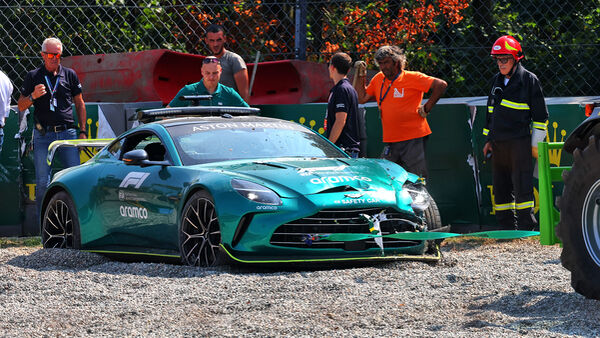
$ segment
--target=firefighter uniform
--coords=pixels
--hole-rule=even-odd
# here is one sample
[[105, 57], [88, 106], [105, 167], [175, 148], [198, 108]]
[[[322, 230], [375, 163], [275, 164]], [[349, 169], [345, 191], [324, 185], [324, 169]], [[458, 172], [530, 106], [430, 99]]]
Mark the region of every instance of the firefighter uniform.
[[493, 185], [495, 201], [494, 209], [498, 223], [503, 229], [515, 229], [515, 220], [518, 230], [531, 230], [537, 228], [537, 222], [534, 216], [533, 170], [532, 143], [531, 128], [546, 132], [548, 115], [542, 90], [540, 83], [536, 75], [526, 70], [518, 61], [509, 80], [505, 85], [505, 76], [499, 73], [494, 77], [487, 103], [487, 112], [486, 125], [483, 132], [492, 147]]

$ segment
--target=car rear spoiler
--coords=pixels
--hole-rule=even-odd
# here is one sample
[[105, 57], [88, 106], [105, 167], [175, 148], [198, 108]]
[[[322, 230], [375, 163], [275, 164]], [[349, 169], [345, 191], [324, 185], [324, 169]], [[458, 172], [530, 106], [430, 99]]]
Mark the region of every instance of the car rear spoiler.
[[58, 140], [51, 143], [48, 148], [47, 162], [49, 166], [51, 165], [55, 154], [57, 150], [61, 147], [75, 147], [84, 152], [90, 158], [94, 156], [95, 154], [94, 150], [100, 149], [107, 145], [115, 139], [113, 138], [108, 138], [104, 139], [84, 139], [62, 140]]

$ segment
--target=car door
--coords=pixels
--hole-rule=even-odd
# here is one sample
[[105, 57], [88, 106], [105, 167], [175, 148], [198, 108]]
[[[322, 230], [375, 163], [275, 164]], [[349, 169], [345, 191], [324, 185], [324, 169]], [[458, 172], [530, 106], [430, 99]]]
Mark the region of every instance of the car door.
[[172, 157], [157, 134], [148, 130], [128, 135], [114, 144], [109, 151], [115, 156], [116, 160], [105, 164], [102, 173], [102, 187], [98, 190], [99, 208], [106, 237], [103, 245], [109, 250], [131, 250], [135, 251], [164, 253], [177, 251], [178, 242], [176, 225], [177, 221], [176, 208], [181, 188], [180, 184], [175, 182], [173, 173], [175, 169], [169, 165], [128, 165], [122, 160], [123, 156], [128, 150], [145, 149], [149, 154], [150, 160], [158, 161], [162, 159], [172, 164]]

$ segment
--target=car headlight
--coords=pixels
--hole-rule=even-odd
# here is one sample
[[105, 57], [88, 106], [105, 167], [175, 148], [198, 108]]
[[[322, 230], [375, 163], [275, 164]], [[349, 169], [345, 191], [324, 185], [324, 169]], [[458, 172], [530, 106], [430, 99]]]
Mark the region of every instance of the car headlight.
[[270, 189], [258, 184], [249, 181], [234, 179], [231, 182], [232, 188], [238, 193], [247, 199], [254, 202], [272, 205], [281, 205], [282, 203], [281, 199], [275, 192]]
[[429, 195], [424, 185], [417, 183], [408, 182], [403, 185], [403, 190], [406, 190], [408, 192], [412, 199], [411, 207], [416, 211], [422, 212], [428, 208], [430, 204], [429, 201]]

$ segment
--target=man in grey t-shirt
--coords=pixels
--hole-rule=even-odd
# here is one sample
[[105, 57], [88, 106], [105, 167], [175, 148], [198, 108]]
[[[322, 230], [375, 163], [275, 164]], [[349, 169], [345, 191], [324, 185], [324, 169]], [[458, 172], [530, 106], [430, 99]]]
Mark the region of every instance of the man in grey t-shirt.
[[224, 48], [225, 40], [225, 34], [222, 26], [213, 24], [212, 24], [207, 27], [206, 31], [205, 42], [215, 57], [219, 58], [222, 69], [220, 83], [227, 86], [235, 89], [246, 102], [249, 102], [250, 93], [249, 92], [249, 81], [247, 68], [243, 59], [237, 54], [227, 50]]

